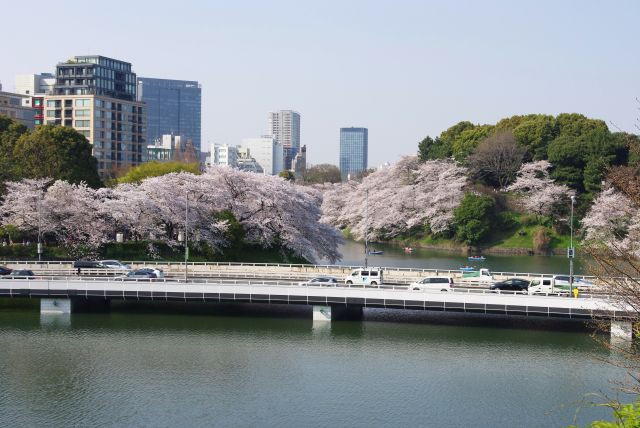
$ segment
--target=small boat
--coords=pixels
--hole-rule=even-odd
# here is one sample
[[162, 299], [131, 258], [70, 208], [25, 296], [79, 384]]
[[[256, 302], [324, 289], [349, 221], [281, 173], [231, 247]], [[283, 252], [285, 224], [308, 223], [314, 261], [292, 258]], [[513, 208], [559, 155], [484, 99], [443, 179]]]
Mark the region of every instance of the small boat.
[[474, 271], [475, 269], [474, 267], [468, 266], [463, 266], [458, 269], [463, 272], [467, 272]]
[[413, 252], [413, 248], [411, 247], [404, 247], [404, 252], [408, 253], [412, 253]]
[[473, 261], [484, 261], [487, 259], [483, 256], [470, 256], [469, 255], [468, 260]]
[[380, 255], [384, 253], [384, 251], [378, 250], [372, 250], [368, 251], [368, 254], [371, 255]]

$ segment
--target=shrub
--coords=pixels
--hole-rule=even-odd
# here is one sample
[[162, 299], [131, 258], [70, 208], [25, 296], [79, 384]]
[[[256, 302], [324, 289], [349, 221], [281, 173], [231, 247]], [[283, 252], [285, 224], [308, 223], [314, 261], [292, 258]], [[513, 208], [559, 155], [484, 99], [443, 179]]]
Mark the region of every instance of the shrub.
[[533, 237], [533, 247], [534, 251], [539, 252], [544, 252], [548, 251], [551, 241], [551, 237], [548, 229], [544, 226], [540, 226], [534, 230]]

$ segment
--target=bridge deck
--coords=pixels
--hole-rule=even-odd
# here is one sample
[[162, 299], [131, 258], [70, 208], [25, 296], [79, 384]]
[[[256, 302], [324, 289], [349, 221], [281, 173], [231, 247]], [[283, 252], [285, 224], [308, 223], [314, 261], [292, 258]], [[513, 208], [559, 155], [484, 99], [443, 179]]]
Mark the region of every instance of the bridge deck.
[[95, 298], [129, 300], [187, 301], [210, 302], [243, 302], [318, 305], [335, 305], [401, 309], [445, 311], [587, 319], [596, 318], [627, 319], [627, 313], [605, 296], [586, 296], [578, 299], [561, 296], [535, 296], [505, 292], [497, 293], [486, 290], [456, 289], [451, 292], [429, 291], [410, 291], [403, 287], [395, 287], [388, 289], [338, 286], [334, 287], [316, 287], [302, 286], [280, 281], [201, 280], [188, 282], [171, 280], [162, 281], [152, 280], [125, 281], [105, 278], [60, 278], [53, 277], [46, 279], [0, 279], [0, 297], [48, 297]]

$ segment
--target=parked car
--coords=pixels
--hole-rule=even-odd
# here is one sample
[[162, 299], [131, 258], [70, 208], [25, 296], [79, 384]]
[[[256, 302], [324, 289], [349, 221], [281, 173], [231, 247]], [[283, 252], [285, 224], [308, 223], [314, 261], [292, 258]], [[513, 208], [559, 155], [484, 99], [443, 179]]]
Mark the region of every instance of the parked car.
[[126, 275], [118, 277], [118, 278], [126, 281], [131, 280], [135, 280], [146, 279], [151, 280], [157, 278], [155, 273], [154, 273], [149, 269], [144, 268], [128, 272]]
[[376, 286], [383, 284], [383, 268], [360, 268], [352, 270], [351, 274], [344, 279], [345, 284], [349, 285], [353, 285]]
[[128, 265], [126, 265], [117, 260], [103, 260], [99, 262], [100, 266], [99, 267], [110, 269], [127, 270], [131, 270], [131, 267]]
[[338, 282], [338, 278], [327, 276], [320, 276], [322, 277], [317, 277], [310, 280], [299, 282], [299, 286], [337, 286]]
[[495, 283], [490, 286], [490, 290], [513, 291], [522, 291], [527, 292], [529, 287], [530, 281], [525, 279], [519, 278], [511, 278], [506, 280]]
[[12, 269], [2, 266], [0, 266], [0, 275], [7, 275], [11, 274], [12, 270]]
[[446, 292], [452, 289], [453, 281], [453, 277], [443, 276], [431, 276], [421, 279], [420, 281], [416, 282], [410, 284], [409, 289], [413, 291], [434, 290], [442, 291]]
[[10, 278], [21, 279], [34, 279], [35, 275], [33, 271], [24, 269], [13, 269], [10, 274], [2, 276], [4, 277], [2, 278], [12, 279]]

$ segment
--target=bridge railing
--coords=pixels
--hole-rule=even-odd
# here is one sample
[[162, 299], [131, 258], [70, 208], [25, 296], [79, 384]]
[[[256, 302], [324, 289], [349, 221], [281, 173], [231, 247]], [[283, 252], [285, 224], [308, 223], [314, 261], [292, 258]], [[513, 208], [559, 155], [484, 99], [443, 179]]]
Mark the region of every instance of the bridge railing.
[[[83, 277], [73, 276], [38, 276], [34, 277], [0, 277], [0, 289], [32, 289], [42, 289], [42, 283], [58, 284], [63, 283], [67, 284], [67, 288], [76, 283], [96, 283], [105, 284], [115, 289], [134, 284], [139, 287], [152, 284], [181, 285], [189, 286], [193, 285], [212, 286], [238, 286], [261, 287], [278, 286], [290, 288], [321, 289], [335, 288], [344, 289], [358, 289], [368, 291], [397, 291], [410, 292], [417, 295], [430, 294], [447, 295], [448, 293], [459, 294], [505, 295], [518, 296], [532, 296], [524, 291], [492, 290], [484, 288], [454, 288], [444, 291], [433, 289], [409, 290], [408, 285], [386, 285], [374, 286], [358, 284], [346, 284], [342, 283], [315, 285], [288, 281], [276, 280], [221, 279], [201, 278], [187, 280], [172, 278], [123, 278], [87, 276]], [[602, 294], [580, 293], [577, 299], [593, 299], [610, 300], [612, 296]], [[554, 297], [575, 298], [566, 293], [537, 293], [532, 295], [542, 297]], [[19, 286], [12, 286], [16, 281]]]
[[[346, 274], [354, 269], [362, 268], [362, 266], [334, 265], [294, 264], [270, 263], [217, 262], [187, 262], [187, 266], [193, 275], [200, 273], [194, 268], [203, 267], [209, 267], [226, 268], [232, 270], [241, 270], [245, 268], [287, 269], [307, 276], [325, 271], [340, 271], [340, 274]], [[417, 278], [421, 276], [443, 276], [462, 277], [464, 273], [458, 269], [415, 268], [395, 267], [382, 267], [388, 276], [398, 274], [408, 274], [412, 278]], [[62, 274], [74, 272], [73, 261], [6, 261], [0, 261], [1, 265], [35, 266], [54, 272], [54, 271]], [[165, 267], [172, 271], [176, 268], [176, 270], [184, 270], [185, 262], [161, 261], [128, 261], [124, 263], [137, 267]], [[523, 272], [492, 272], [494, 276], [504, 278], [514, 277], [527, 278], [551, 278], [555, 274], [550, 274]], [[89, 269], [83, 268], [82, 272], [98, 275], [113, 275], [122, 273], [112, 269]], [[587, 275], [574, 275], [574, 277], [590, 281], [596, 280], [596, 277]], [[308, 271], [313, 269], [315, 272]]]

